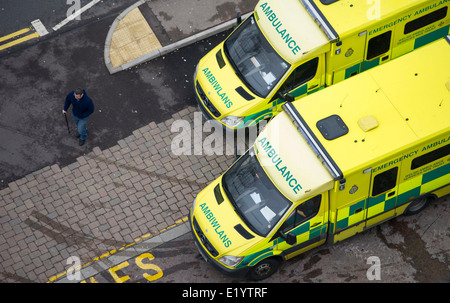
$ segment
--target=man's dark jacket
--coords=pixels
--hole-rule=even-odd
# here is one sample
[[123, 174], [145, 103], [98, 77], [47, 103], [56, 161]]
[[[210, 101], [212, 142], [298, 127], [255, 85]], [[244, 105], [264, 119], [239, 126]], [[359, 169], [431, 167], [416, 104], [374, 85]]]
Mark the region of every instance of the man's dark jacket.
[[94, 105], [92, 101], [88, 96], [84, 90], [83, 91], [83, 96], [81, 99], [77, 100], [74, 95], [74, 91], [70, 92], [67, 96], [65, 101], [64, 110], [67, 111], [71, 104], [73, 106], [72, 111], [75, 116], [80, 119], [86, 118], [87, 117], [94, 112]]

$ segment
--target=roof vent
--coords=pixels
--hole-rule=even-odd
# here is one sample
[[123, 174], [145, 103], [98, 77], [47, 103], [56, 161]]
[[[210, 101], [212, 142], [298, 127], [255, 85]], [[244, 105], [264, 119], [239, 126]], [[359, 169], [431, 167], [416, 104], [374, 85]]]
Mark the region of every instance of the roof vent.
[[378, 128], [378, 121], [373, 116], [369, 115], [360, 119], [358, 122], [359, 127], [365, 132], [367, 132], [376, 128], [377, 126]]
[[316, 126], [319, 130], [325, 139], [329, 140], [333, 140], [342, 136], [348, 133], [349, 129], [348, 128], [342, 119], [337, 115], [332, 115], [328, 117], [321, 120], [316, 123]]

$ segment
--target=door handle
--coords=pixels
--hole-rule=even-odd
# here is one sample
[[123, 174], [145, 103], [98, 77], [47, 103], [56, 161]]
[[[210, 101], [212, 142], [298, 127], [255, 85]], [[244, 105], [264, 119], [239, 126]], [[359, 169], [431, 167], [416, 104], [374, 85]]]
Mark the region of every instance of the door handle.
[[360, 208], [356, 210], [355, 209], [355, 214], [356, 214], [362, 211], [364, 209], [362, 207]]
[[390, 193], [386, 196], [390, 197], [394, 195], [395, 195], [395, 191]]
[[319, 85], [317, 84], [315, 85], [314, 85], [310, 87], [308, 87], [308, 90], [310, 90], [315, 88]]
[[317, 226], [321, 224], [321, 222], [317, 222], [313, 224], [309, 227], [311, 228]]

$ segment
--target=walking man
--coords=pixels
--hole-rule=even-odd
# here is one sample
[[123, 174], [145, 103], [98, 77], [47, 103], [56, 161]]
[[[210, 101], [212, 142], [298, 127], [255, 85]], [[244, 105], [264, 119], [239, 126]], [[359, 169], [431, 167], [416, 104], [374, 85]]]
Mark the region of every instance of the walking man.
[[94, 105], [91, 99], [89, 98], [84, 89], [78, 88], [68, 94], [65, 101], [64, 108], [61, 113], [66, 114], [71, 104], [72, 106], [72, 117], [74, 121], [77, 128], [80, 146], [84, 145], [87, 138], [87, 130], [86, 126], [87, 124], [88, 118], [94, 111]]

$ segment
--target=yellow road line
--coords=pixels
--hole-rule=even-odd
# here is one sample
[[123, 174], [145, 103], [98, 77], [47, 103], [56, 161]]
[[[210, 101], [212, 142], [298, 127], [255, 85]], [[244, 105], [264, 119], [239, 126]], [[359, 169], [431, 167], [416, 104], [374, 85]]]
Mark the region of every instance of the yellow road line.
[[0, 42], [2, 42], [10, 39], [16, 36], [22, 35], [23, 34], [31, 30], [29, 29], [31, 28], [26, 28], [21, 30], [20, 30], [3, 37], [0, 37]]
[[[17, 39], [13, 41], [0, 46], [0, 50], [2, 50], [13, 46], [29, 40], [40, 37], [38, 36], [40, 35], [36, 32], [21, 38]], [[10, 35], [16, 34], [13, 36], [12, 37], [16, 36], [19, 31], [17, 32], [4, 37], [12, 36]], [[8, 40], [6, 39], [2, 40], [0, 40], [1, 41]], [[4, 38], [0, 38], [1, 39], [5, 38], [3, 37]], [[27, 32], [26, 30], [25, 32]]]
[[[85, 267], [108, 256], [110, 256], [127, 248], [134, 245], [139, 242], [153, 235], [153, 236], [159, 234], [187, 221], [188, 221], [188, 217], [183, 217], [183, 218], [177, 221], [173, 225], [169, 226], [168, 227], [161, 230], [146, 234], [134, 240], [135, 242], [130, 243], [128, 244], [124, 244], [121, 248], [117, 249], [114, 249], [110, 251], [105, 253], [99, 257], [94, 258], [93, 260], [77, 267], [77, 269], [80, 269]], [[67, 270], [57, 275], [51, 277], [46, 283], [50, 283], [55, 281], [59, 278], [67, 274]]]

